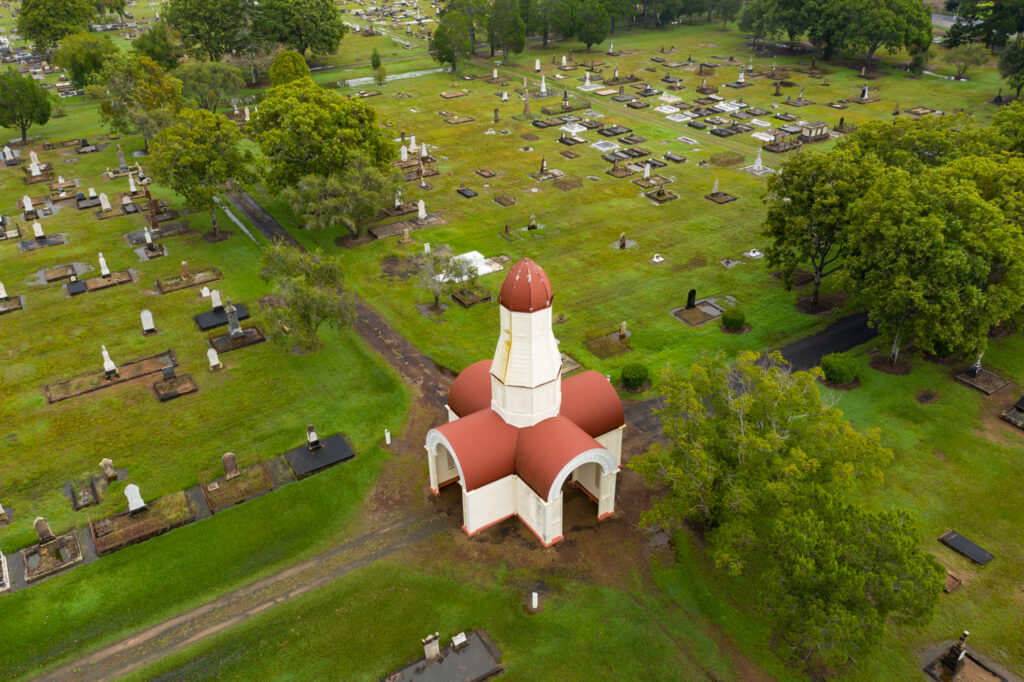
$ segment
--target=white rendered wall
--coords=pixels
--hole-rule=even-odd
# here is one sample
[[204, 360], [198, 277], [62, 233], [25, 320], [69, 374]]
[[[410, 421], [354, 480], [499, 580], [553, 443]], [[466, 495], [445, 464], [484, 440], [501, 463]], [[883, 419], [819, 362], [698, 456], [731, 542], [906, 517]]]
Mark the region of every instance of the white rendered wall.
[[489, 484], [468, 492], [463, 489], [464, 527], [466, 532], [471, 535], [482, 528], [515, 514], [516, 510], [516, 484], [518, 477], [511, 475]]
[[594, 439], [614, 456], [617, 466], [621, 466], [622, 436], [622, 432], [625, 426], [621, 426], [607, 433], [598, 436]]
[[521, 428], [536, 424], [559, 413], [561, 396], [560, 389], [561, 356], [551, 326], [551, 307], [531, 313], [510, 312], [506, 307], [500, 306], [500, 333], [491, 367], [492, 383], [492, 408], [508, 423]]
[[547, 503], [524, 482], [516, 477], [516, 493], [517, 515], [538, 537], [543, 545], [547, 546], [562, 539], [562, 496], [559, 495]]
[[600, 495], [601, 477], [602, 476], [601, 467], [596, 463], [591, 462], [578, 467], [572, 474], [572, 480], [582, 486], [595, 499], [599, 499]]

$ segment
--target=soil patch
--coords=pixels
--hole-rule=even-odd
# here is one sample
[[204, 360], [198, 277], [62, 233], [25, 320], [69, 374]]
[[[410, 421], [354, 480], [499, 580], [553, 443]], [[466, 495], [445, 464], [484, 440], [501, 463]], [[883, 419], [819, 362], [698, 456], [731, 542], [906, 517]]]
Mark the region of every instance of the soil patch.
[[208, 243], [218, 243], [227, 240], [233, 235], [233, 231], [221, 230], [215, 233], [216, 232], [212, 231], [207, 232], [202, 235], [203, 240]]
[[797, 311], [806, 314], [825, 316], [844, 305], [847, 299], [847, 295], [844, 291], [839, 293], [819, 296], [818, 302], [813, 304], [811, 296], [800, 296], [795, 307]]
[[883, 373], [894, 375], [905, 375], [910, 373], [910, 364], [900, 358], [894, 365], [890, 360], [889, 356], [876, 353], [872, 355], [869, 363], [872, 368]]
[[374, 236], [367, 231], [360, 233], [357, 237], [353, 237], [350, 233], [345, 235], [336, 237], [334, 240], [334, 245], [343, 248], [353, 248], [374, 241]]
[[721, 331], [724, 333], [734, 335], [740, 335], [745, 334], [751, 331], [752, 327], [750, 324], [745, 324], [742, 328], [738, 330], [732, 330], [727, 328], [723, 325], [720, 326]]
[[435, 317], [441, 315], [449, 306], [443, 303], [436, 305], [432, 303], [425, 303], [423, 304], [417, 304], [417, 308], [421, 315], [428, 317]]
[[939, 398], [939, 395], [931, 390], [926, 389], [918, 392], [915, 397], [918, 402], [922, 404], [928, 404], [936, 402]]
[[607, 335], [586, 341], [584, 345], [594, 356], [603, 359], [620, 355], [630, 351], [631, 349], [628, 343], [628, 334], [626, 339], [620, 339], [617, 331]]
[[417, 273], [418, 269], [416, 263], [407, 258], [393, 256], [385, 258], [381, 261], [381, 268], [383, 273], [380, 277], [391, 280], [405, 281]]

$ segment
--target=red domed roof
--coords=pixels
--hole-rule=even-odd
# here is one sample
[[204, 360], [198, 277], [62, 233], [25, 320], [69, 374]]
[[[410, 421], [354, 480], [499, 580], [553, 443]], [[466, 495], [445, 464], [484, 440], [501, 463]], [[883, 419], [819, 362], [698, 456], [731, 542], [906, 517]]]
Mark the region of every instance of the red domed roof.
[[465, 417], [490, 406], [491, 402], [490, 368], [492, 360], [482, 360], [472, 364], [460, 373], [452, 383], [448, 397], [448, 404], [452, 411], [459, 417]]
[[515, 312], [534, 312], [551, 306], [553, 296], [551, 283], [541, 267], [528, 258], [524, 258], [512, 266], [500, 290], [499, 303], [510, 311]]

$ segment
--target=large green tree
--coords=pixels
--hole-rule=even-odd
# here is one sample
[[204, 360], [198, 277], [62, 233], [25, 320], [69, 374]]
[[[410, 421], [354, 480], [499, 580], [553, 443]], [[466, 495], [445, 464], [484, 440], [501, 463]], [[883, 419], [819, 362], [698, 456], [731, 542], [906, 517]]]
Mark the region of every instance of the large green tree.
[[359, 98], [348, 98], [320, 87], [310, 79], [294, 81], [270, 88], [252, 123], [252, 132], [269, 165], [268, 180], [272, 187], [278, 188], [296, 183], [301, 177], [312, 174], [326, 176], [347, 165], [355, 153], [363, 153], [373, 165], [384, 168], [396, 157], [395, 146], [386, 132], [379, 124], [376, 110]]
[[16, 69], [9, 67], [0, 74], [0, 127], [20, 129], [22, 142], [27, 141], [27, 130], [34, 124], [43, 125], [50, 119], [52, 104], [46, 90], [30, 76], [21, 76]]
[[247, 181], [252, 177], [248, 167], [252, 160], [251, 155], [240, 148], [241, 135], [236, 124], [225, 117], [202, 109], [183, 109], [173, 123], [157, 133], [152, 142], [148, 167], [153, 177], [185, 198], [189, 206], [198, 209], [205, 208], [210, 211], [215, 236], [220, 235], [215, 199], [222, 191], [222, 185], [232, 181]]
[[184, 55], [184, 50], [181, 45], [180, 35], [168, 26], [164, 20], [160, 19], [151, 25], [149, 29], [141, 34], [132, 41], [132, 48], [135, 53], [143, 56], [147, 56], [166, 70], [172, 70]]
[[988, 52], [982, 45], [975, 43], [967, 43], [949, 49], [942, 57], [943, 61], [953, 66], [956, 72], [956, 77], [958, 80], [963, 79], [966, 74], [971, 68], [984, 65], [988, 60], [989, 56]]
[[340, 13], [331, 0], [266, 0], [260, 4], [259, 32], [265, 37], [295, 50], [301, 55], [305, 55], [307, 48], [316, 54], [335, 54], [345, 30]]
[[141, 132], [148, 147], [148, 141], [157, 132], [168, 124], [183, 104], [181, 80], [168, 75], [156, 62], [145, 56], [117, 53], [106, 60], [93, 85], [88, 86], [88, 94], [99, 100], [101, 120], [113, 130], [125, 134], [137, 129]]
[[1015, 89], [1015, 96], [1019, 99], [1024, 88], [1024, 47], [1021, 40], [1017, 40], [1006, 47], [1000, 56], [998, 64], [999, 73], [1009, 86]]
[[264, 249], [261, 274], [263, 280], [273, 282], [276, 290], [282, 299], [282, 305], [271, 307], [266, 314], [275, 325], [295, 340], [300, 348], [309, 351], [321, 346], [317, 335], [319, 328], [325, 324], [337, 330], [347, 328], [355, 318], [354, 298], [344, 288], [344, 275], [341, 257], [320, 252], [304, 252], [279, 242]]
[[611, 21], [605, 8], [600, 0], [583, 0], [580, 9], [580, 26], [575, 35], [576, 39], [583, 43], [588, 50], [594, 45], [603, 42], [608, 36], [610, 29]]
[[460, 62], [469, 58], [472, 53], [472, 44], [469, 19], [460, 12], [451, 10], [445, 12], [441, 17], [439, 22], [431, 37], [428, 48], [432, 57], [441, 64], [449, 64], [453, 73]]
[[300, 216], [303, 226], [310, 229], [327, 229], [343, 227], [356, 237], [365, 225], [376, 219], [380, 211], [392, 204], [402, 180], [400, 174], [393, 168], [382, 168], [372, 163], [361, 153], [353, 153], [344, 167], [329, 176], [307, 175], [285, 190], [284, 195], [296, 215]]
[[924, 351], [942, 353], [959, 352], [971, 357], [984, 351], [989, 329], [1012, 317], [1020, 308], [1019, 292], [1024, 284], [1024, 237], [1020, 225], [1006, 219], [1001, 207], [985, 200], [975, 183], [945, 166], [912, 174], [900, 168], [887, 168], [855, 207], [853, 220], [846, 230], [846, 275], [867, 304], [870, 320], [891, 343], [891, 359], [895, 363], [902, 348], [912, 341]]
[[899, 167], [915, 173], [929, 167], [936, 167], [965, 156], [984, 155], [992, 152], [998, 144], [989, 131], [978, 126], [967, 115], [930, 116], [917, 120], [902, 117], [892, 122], [873, 121], [862, 125], [854, 132], [841, 140], [839, 146], [853, 145], [863, 153], [873, 155], [885, 165]]
[[796, 268], [809, 266], [814, 278], [811, 304], [818, 304], [821, 280], [842, 267], [843, 245], [843, 232], [852, 219], [851, 210], [856, 200], [871, 186], [878, 164], [876, 157], [866, 156], [853, 145], [823, 153], [803, 153], [788, 159], [778, 175], [770, 176], [764, 202], [767, 208], [763, 233], [772, 239], [765, 252], [769, 265], [780, 268], [786, 286], [791, 286]]
[[253, 6], [246, 0], [168, 0], [164, 16], [169, 24], [181, 34], [183, 46], [190, 56], [218, 61], [226, 55], [243, 48], [251, 38], [250, 31], [252, 20]]
[[31, 41], [38, 50], [44, 51], [52, 48], [65, 36], [79, 32], [86, 28], [95, 13], [95, 8], [89, 0], [23, 0], [17, 16], [17, 31], [21, 37]]
[[861, 481], [874, 485], [881, 481], [881, 468], [893, 455], [879, 443], [878, 433], [860, 434], [822, 399], [817, 382], [820, 372], [790, 372], [777, 352], [763, 368], [756, 353], [742, 352], [733, 366], [721, 354], [692, 364], [687, 375], [671, 369], [661, 378], [666, 407], [660, 412], [668, 444], [654, 446], [649, 453], [630, 461], [630, 466], [650, 481], [665, 485], [665, 495], [642, 516], [643, 523], [673, 528], [688, 520], [707, 527], [710, 547], [717, 564], [738, 574], [750, 559], [745, 551], [783, 510], [792, 509], [813, 490], [841, 491]]
[[91, 75], [98, 72], [108, 57], [119, 50], [107, 36], [94, 33], [75, 33], [62, 39], [59, 47], [54, 56], [54, 61], [67, 72], [74, 85], [78, 87], [85, 87]]
[[274, 59], [269, 68], [269, 76], [272, 85], [277, 86], [297, 80], [304, 80], [310, 78], [311, 74], [310, 69], [300, 54], [294, 50], [282, 50]]
[[240, 69], [225, 63], [215, 62], [193, 62], [183, 64], [172, 72], [182, 83], [182, 94], [193, 101], [199, 106], [216, 114], [217, 108], [225, 99], [238, 92], [245, 86]]
[[722, 29], [726, 29], [728, 22], [736, 18], [742, 7], [742, 0], [718, 0], [715, 4], [715, 13], [722, 21]]
[[852, 11], [847, 14], [853, 22], [848, 28], [849, 45], [859, 52], [865, 63], [869, 63], [878, 49], [884, 47], [890, 50], [905, 49], [912, 54], [927, 49], [931, 43], [931, 17], [929, 9], [919, 0], [871, 0], [867, 1], [853, 1]]
[[520, 11], [519, 0], [494, 0], [489, 19], [489, 30], [493, 40], [493, 45], [503, 53], [503, 62], [507, 64], [509, 55], [521, 53], [525, 46], [526, 28]]
[[1016, 154], [1024, 154], [1024, 102], [1018, 100], [1010, 105], [1002, 108], [992, 117], [993, 129], [1001, 135], [1008, 150]]

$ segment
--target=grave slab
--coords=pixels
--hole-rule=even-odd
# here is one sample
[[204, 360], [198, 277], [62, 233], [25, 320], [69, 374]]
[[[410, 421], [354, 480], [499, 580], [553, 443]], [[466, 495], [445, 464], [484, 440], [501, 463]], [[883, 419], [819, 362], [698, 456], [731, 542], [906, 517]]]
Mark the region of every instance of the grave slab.
[[321, 447], [311, 452], [306, 446], [299, 447], [284, 454], [285, 459], [298, 479], [304, 478], [337, 464], [354, 458], [355, 454], [344, 435], [339, 433], [321, 440]]
[[[194, 316], [194, 320], [196, 324], [201, 331], [206, 331], [228, 323], [228, 319], [226, 311], [223, 308], [218, 310], [211, 310]], [[242, 304], [235, 304], [239, 321], [251, 317], [246, 306]]]
[[963, 555], [980, 565], [984, 566], [994, 559], [994, 555], [960, 534], [956, 531], [950, 530], [938, 538], [941, 543]]

